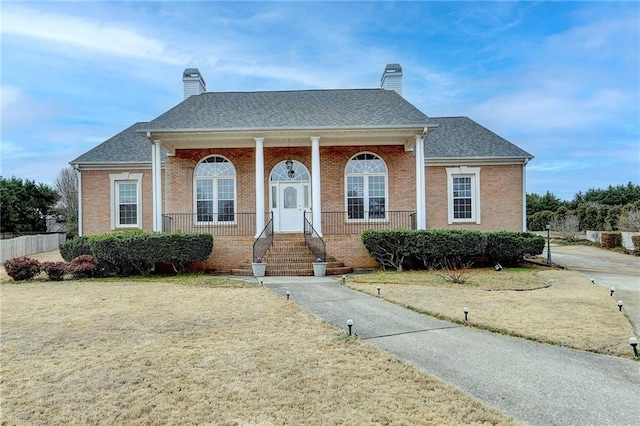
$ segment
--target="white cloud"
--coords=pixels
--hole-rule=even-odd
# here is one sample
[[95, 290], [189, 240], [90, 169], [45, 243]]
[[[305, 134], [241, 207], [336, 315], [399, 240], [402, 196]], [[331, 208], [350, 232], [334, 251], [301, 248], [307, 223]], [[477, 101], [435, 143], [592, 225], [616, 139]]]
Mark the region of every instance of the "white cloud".
[[0, 89], [0, 95], [2, 108], [1, 119], [3, 132], [17, 126], [43, 121], [63, 114], [64, 108], [55, 102], [43, 100], [43, 101], [34, 99], [25, 94], [21, 88], [16, 86], [2, 86]]
[[43, 42], [82, 48], [90, 51], [168, 63], [182, 63], [181, 59], [166, 51], [166, 47], [164, 43], [156, 39], [148, 37], [122, 25], [108, 23], [97, 20], [41, 11], [37, 11], [24, 8], [14, 8], [4, 6], [1, 31], [4, 36], [11, 35], [37, 39]]

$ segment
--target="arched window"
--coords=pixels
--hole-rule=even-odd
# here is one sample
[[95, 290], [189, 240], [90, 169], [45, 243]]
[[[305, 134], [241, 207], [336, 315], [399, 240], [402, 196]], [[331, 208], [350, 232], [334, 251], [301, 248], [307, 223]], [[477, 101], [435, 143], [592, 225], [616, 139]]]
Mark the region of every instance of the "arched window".
[[212, 156], [206, 158], [199, 163], [195, 170], [195, 198], [197, 218], [197, 222], [233, 222], [235, 219], [236, 201], [236, 189], [235, 191], [236, 174], [234, 166], [226, 158], [219, 156]]
[[360, 153], [349, 160], [346, 167], [346, 193], [347, 215], [348, 219], [386, 219], [387, 200], [388, 198], [387, 187], [387, 168], [383, 160], [374, 154], [370, 153]]

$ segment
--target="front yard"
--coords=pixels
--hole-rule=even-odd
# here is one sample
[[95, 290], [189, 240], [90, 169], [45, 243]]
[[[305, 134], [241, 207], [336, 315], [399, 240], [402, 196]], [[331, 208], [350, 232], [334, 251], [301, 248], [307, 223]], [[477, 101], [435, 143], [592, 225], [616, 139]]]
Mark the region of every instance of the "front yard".
[[2, 424], [180, 424], [305, 425], [424, 424], [513, 424], [506, 416], [477, 402], [457, 390], [401, 362], [364, 341], [349, 337], [263, 287], [216, 287], [217, 278], [202, 277], [194, 284], [181, 281], [91, 281], [37, 282], [0, 285], [2, 303], [0, 360], [2, 368], [0, 386]]
[[[616, 301], [605, 288], [592, 284], [579, 272], [531, 267], [507, 269], [497, 272], [492, 269], [470, 269], [467, 284], [454, 284], [446, 281], [440, 271], [421, 271], [400, 273], [383, 271], [354, 277], [347, 282], [351, 288], [375, 295], [380, 286], [380, 295], [385, 299], [417, 311], [448, 320], [537, 341], [561, 345], [583, 350], [629, 358], [634, 355], [627, 341], [634, 333], [633, 328], [623, 313], [619, 311]], [[463, 307], [469, 307], [468, 321], [464, 321]]]

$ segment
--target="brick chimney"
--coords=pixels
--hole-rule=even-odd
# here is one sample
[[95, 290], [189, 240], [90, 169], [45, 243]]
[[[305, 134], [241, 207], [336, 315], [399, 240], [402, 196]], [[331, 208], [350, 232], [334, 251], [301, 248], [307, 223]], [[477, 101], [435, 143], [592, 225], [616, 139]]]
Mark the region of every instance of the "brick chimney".
[[381, 88], [388, 90], [393, 90], [397, 92], [402, 97], [402, 69], [400, 64], [387, 64], [381, 79]]
[[192, 95], [198, 95], [206, 92], [206, 84], [200, 72], [197, 68], [188, 68], [183, 71], [184, 93], [184, 99], [186, 99]]

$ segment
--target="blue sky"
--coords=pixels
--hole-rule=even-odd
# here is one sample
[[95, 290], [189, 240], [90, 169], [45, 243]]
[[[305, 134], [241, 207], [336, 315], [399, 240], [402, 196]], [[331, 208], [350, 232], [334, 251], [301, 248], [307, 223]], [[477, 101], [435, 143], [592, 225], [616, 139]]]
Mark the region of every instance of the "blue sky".
[[2, 174], [52, 184], [58, 172], [76, 157], [135, 122], [151, 120], [182, 100], [182, 71], [187, 67], [199, 67], [210, 91], [238, 91], [378, 87], [386, 63], [400, 63], [403, 68], [403, 96], [429, 116], [467, 116], [536, 156], [527, 167], [527, 193], [544, 194], [547, 190], [564, 199], [571, 199], [578, 191], [640, 181], [640, 2], [221, 2], [1, 2], [1, 80], [2, 122], [0, 148]]

